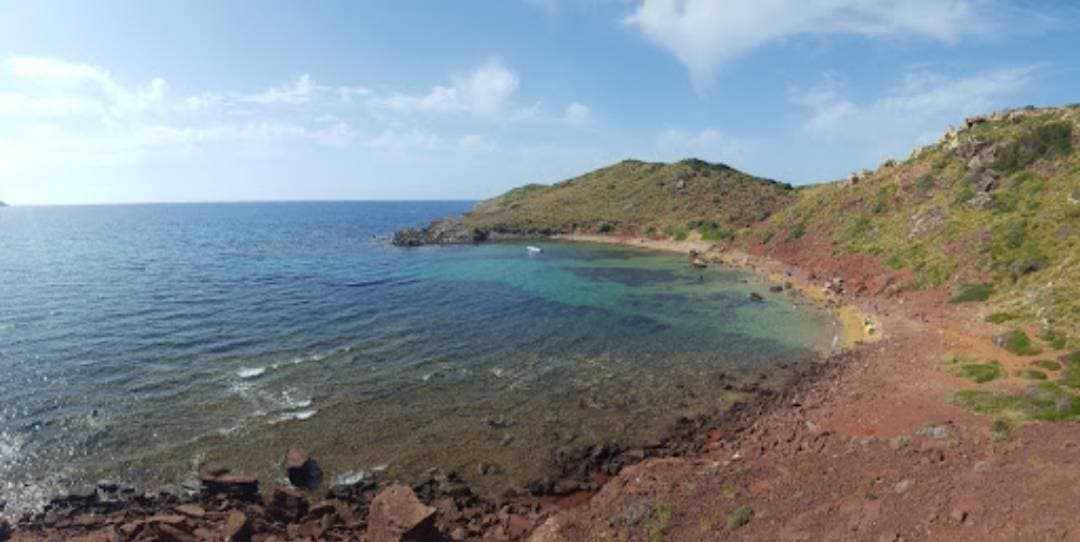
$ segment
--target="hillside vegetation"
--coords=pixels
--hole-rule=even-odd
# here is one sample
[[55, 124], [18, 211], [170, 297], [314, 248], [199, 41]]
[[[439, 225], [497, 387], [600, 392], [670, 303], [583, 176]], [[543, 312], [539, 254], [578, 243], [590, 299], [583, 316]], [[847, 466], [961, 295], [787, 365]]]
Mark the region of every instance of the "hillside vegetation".
[[982, 303], [989, 321], [1021, 320], [1036, 323], [1053, 335], [1060, 328], [1075, 337], [1080, 316], [1080, 155], [1080, 106], [1049, 109], [1028, 108], [968, 119], [962, 130], [950, 129], [938, 143], [916, 149], [906, 161], [889, 160], [874, 172], [865, 171], [843, 180], [800, 188], [748, 175], [724, 165], [689, 159], [668, 165], [629, 160], [553, 185], [528, 185], [481, 203], [462, 222], [474, 231], [530, 235], [575, 232], [622, 234], [682, 239], [695, 229], [701, 238], [760, 251], [825, 250], [832, 256], [865, 255], [907, 278], [896, 290], [947, 290], [954, 302]]
[[497, 233], [542, 234], [579, 232], [622, 233], [656, 236], [685, 237], [690, 229], [696, 229], [707, 239], [720, 240], [732, 238], [738, 229], [763, 220], [795, 199], [795, 192], [791, 186], [748, 175], [722, 164], [713, 164], [699, 160], [686, 160], [671, 164], [627, 160], [551, 186], [529, 185], [512, 190], [499, 197], [480, 203], [464, 220], [466, 226]]
[[951, 130], [936, 144], [915, 150], [904, 162], [888, 161], [875, 171], [854, 175], [845, 180], [801, 189], [799, 198], [743, 239], [743, 243], [790, 243], [803, 236], [830, 241], [834, 255], [861, 253], [876, 256], [891, 269], [909, 271], [912, 278], [901, 287], [911, 289], [949, 288], [953, 302], [986, 302], [996, 309], [990, 320], [1024, 319], [1075, 330], [1080, 317], [1080, 178], [1080, 153], [1076, 152], [1080, 130], [1080, 106], [1055, 109], [1025, 109], [969, 119], [964, 130]]

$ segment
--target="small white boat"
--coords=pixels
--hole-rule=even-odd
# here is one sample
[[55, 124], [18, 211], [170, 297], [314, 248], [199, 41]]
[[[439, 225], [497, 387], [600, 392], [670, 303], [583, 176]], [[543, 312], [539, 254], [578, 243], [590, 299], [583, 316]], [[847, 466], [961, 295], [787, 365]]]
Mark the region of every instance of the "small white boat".
[[527, 251], [530, 253], [542, 253], [543, 249], [539, 247], [530, 245], [526, 247]]

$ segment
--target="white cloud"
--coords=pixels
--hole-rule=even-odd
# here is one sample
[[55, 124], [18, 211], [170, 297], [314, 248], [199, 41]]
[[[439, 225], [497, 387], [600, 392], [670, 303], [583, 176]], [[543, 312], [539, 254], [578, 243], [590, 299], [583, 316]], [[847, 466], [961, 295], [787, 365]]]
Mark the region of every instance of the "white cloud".
[[458, 149], [465, 151], [492, 152], [498, 150], [499, 145], [486, 136], [478, 134], [466, 134], [458, 139], [457, 144]]
[[241, 100], [265, 105], [278, 103], [291, 104], [303, 104], [311, 101], [317, 91], [317, 87], [308, 74], [303, 74], [290, 86], [272, 88], [260, 93], [241, 96]]
[[917, 36], [952, 44], [965, 36], [988, 33], [994, 26], [989, 15], [992, 0], [750, 0], [723, 2], [715, 0], [644, 0], [624, 21], [638, 29], [650, 40], [673, 53], [689, 69], [692, 81], [700, 93], [723, 66], [765, 45], [803, 35], [846, 34], [873, 37]]
[[750, 146], [747, 142], [727, 136], [711, 128], [707, 128], [697, 132], [688, 132], [678, 129], [669, 129], [663, 132], [658, 136], [655, 146], [655, 151], [660, 159], [670, 161], [688, 158], [700, 158], [706, 160], [731, 163], [744, 159], [750, 151]]
[[491, 61], [477, 68], [467, 75], [453, 78], [451, 84], [434, 86], [428, 93], [421, 95], [414, 95], [403, 93], [395, 93], [383, 98], [377, 98], [372, 102], [378, 107], [404, 113], [419, 112], [465, 112], [489, 116], [508, 111], [511, 106], [511, 100], [520, 83], [516, 74], [497, 61]]
[[[424, 94], [377, 93], [362, 85], [324, 85], [305, 73], [286, 84], [267, 87], [258, 92], [212, 89], [184, 95], [172, 94], [164, 79], [154, 78], [142, 83], [125, 82], [102, 67], [55, 59], [13, 56], [0, 60], [0, 161], [0, 171], [4, 177], [29, 179], [65, 168], [69, 170], [122, 167], [163, 159], [243, 155], [265, 157], [303, 152], [301, 146], [314, 145], [406, 153], [475, 156], [500, 150], [500, 144], [488, 134], [472, 132], [469, 123], [477, 120], [503, 122], [527, 120], [562, 125], [583, 125], [591, 120], [587, 106], [573, 101], [562, 111], [545, 116], [538, 105], [525, 106], [515, 99], [521, 81], [512, 70], [493, 60]], [[453, 119], [454, 124], [446, 124], [444, 119], [413, 118], [414, 113], [463, 113], [468, 117]], [[354, 129], [353, 122], [365, 127], [364, 134]]]
[[6, 71], [14, 78], [32, 87], [35, 95], [9, 94], [5, 96], [9, 104], [18, 101], [31, 107], [24, 114], [37, 112], [46, 116], [93, 112], [115, 116], [122, 116], [154, 109], [160, 106], [166, 98], [168, 86], [164, 79], [154, 78], [142, 86], [126, 87], [115, 80], [108, 71], [96, 66], [40, 57], [10, 56], [3, 61]]
[[908, 72], [897, 85], [878, 98], [862, 104], [844, 95], [842, 83], [833, 75], [825, 74], [820, 85], [806, 89], [794, 89], [789, 92], [790, 101], [806, 108], [810, 114], [803, 126], [809, 134], [825, 140], [862, 142], [870, 145], [872, 155], [880, 159], [889, 153], [901, 154], [914, 145], [932, 142], [943, 131], [943, 127], [964, 117], [1001, 107], [1003, 100], [1029, 86], [1038, 68], [1029, 66], [989, 71], [964, 77], [950, 77], [926, 71]]
[[575, 126], [582, 126], [591, 123], [591, 110], [586, 106], [577, 102], [573, 102], [566, 107], [563, 118], [566, 123]]
[[391, 129], [386, 130], [377, 136], [365, 142], [367, 146], [378, 149], [395, 151], [418, 150], [434, 150], [443, 146], [443, 140], [436, 134], [428, 130], [416, 128], [402, 131]]

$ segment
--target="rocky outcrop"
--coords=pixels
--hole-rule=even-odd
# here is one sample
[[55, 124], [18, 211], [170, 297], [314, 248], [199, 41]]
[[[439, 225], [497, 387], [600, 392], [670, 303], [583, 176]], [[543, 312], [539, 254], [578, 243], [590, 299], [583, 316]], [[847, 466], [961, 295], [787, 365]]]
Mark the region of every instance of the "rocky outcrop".
[[399, 542], [403, 541], [432, 542], [439, 540], [439, 534], [434, 524], [436, 508], [422, 504], [411, 488], [401, 485], [391, 485], [380, 491], [372, 502], [368, 518], [368, 539], [374, 542]]
[[226, 470], [216, 470], [200, 474], [200, 480], [206, 493], [223, 495], [240, 499], [250, 499], [258, 496], [259, 484], [257, 478], [241, 474], [234, 474]]
[[460, 219], [452, 218], [445, 218], [434, 221], [428, 226], [422, 229], [408, 228], [395, 232], [392, 238], [392, 244], [399, 246], [413, 246], [459, 244], [466, 244], [479, 243], [487, 240], [488, 236], [487, 231], [467, 227]]

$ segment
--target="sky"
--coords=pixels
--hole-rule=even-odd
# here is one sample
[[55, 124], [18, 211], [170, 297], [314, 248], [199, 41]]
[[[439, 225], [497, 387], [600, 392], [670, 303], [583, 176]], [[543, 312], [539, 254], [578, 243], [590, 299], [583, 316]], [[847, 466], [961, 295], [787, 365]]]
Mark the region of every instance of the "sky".
[[1080, 101], [1080, 3], [1025, 0], [374, 0], [301, 2], [251, 1], [0, 1], [0, 200], [21, 205], [140, 202], [383, 199], [482, 199], [525, 183], [559, 181], [627, 158], [668, 161], [691, 157], [724, 163], [756, 175], [801, 184], [833, 180], [931, 142], [967, 116], [1011, 107], [1063, 105]]

